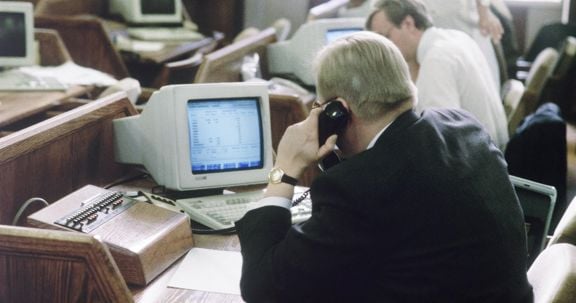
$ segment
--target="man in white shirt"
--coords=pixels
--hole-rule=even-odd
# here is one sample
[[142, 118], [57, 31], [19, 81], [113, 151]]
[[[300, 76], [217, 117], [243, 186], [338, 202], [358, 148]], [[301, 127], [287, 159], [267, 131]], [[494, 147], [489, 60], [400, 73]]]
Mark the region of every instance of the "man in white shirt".
[[398, 46], [409, 65], [412, 77], [418, 89], [419, 104], [417, 106], [418, 110], [432, 107], [459, 108], [469, 111], [482, 123], [496, 144], [503, 150], [509, 138], [505, 113], [499, 94], [494, 85], [488, 64], [484, 56], [475, 41], [463, 32], [433, 27], [431, 20], [423, 4], [414, 0], [378, 0], [375, 6], [375, 10], [367, 20], [367, 28], [388, 38]]
[[501, 82], [499, 64], [497, 60], [495, 50], [492, 41], [497, 44], [501, 40], [503, 32], [503, 28], [499, 20], [490, 10], [490, 0], [455, 0], [451, 1], [450, 5], [446, 5], [446, 0], [423, 0], [424, 3], [436, 27], [460, 30], [466, 33], [476, 41], [487, 60], [489, 64], [497, 89], [499, 89]]

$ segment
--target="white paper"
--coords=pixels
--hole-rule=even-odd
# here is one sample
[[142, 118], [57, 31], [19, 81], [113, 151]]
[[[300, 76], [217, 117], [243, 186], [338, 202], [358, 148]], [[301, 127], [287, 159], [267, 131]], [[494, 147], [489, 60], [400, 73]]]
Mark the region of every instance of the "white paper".
[[187, 254], [172, 277], [168, 284], [169, 287], [189, 289], [211, 292], [240, 295], [240, 288], [239, 284], [241, 275], [242, 258], [240, 252], [216, 250], [200, 248], [192, 248]]
[[80, 66], [72, 62], [68, 62], [58, 66], [38, 66], [22, 67], [18, 69], [25, 73], [38, 77], [52, 77], [67, 85], [89, 85], [108, 86], [116, 84], [118, 81], [111, 76], [95, 69]]

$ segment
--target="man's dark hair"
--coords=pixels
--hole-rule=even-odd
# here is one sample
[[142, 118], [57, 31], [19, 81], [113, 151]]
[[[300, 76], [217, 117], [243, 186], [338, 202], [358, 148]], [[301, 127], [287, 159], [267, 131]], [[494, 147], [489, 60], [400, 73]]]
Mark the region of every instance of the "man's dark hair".
[[374, 4], [375, 9], [366, 20], [366, 28], [370, 30], [373, 17], [378, 11], [384, 10], [389, 20], [398, 28], [402, 22], [407, 16], [411, 16], [414, 20], [416, 27], [421, 30], [425, 30], [433, 25], [431, 18], [428, 13], [424, 4], [417, 0], [379, 0]]

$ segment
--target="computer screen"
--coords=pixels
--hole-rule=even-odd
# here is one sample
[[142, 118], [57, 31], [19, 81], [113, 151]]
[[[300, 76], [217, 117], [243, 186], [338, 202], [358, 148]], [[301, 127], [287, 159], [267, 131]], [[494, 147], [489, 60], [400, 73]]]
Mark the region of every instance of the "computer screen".
[[32, 65], [35, 64], [36, 60], [34, 45], [33, 4], [25, 2], [0, 2], [0, 67], [8, 67]]
[[523, 211], [527, 234], [529, 264], [532, 263], [535, 258], [544, 248], [546, 244], [546, 237], [553, 232], [549, 229], [557, 195], [556, 189], [552, 186], [515, 176], [510, 176], [515, 191]]
[[319, 19], [310, 21], [302, 25], [294, 34], [290, 40], [283, 41], [269, 45], [267, 49], [268, 61], [268, 66], [270, 74], [294, 79], [305, 85], [311, 86], [315, 86], [315, 79], [312, 68], [312, 62], [318, 51], [325, 45], [342, 36], [363, 30], [365, 21], [365, 18], [330, 18], [328, 19]]
[[245, 82], [191, 84], [165, 86], [153, 94], [140, 115], [132, 117], [121, 118], [114, 121], [116, 147], [115, 152], [117, 162], [143, 165], [157, 183], [171, 189], [178, 191], [191, 191], [207, 189], [220, 189], [235, 186], [266, 183], [268, 173], [273, 166], [268, 93], [266, 84]]
[[109, 9], [111, 14], [120, 14], [128, 24], [178, 24], [182, 22], [182, 4], [180, 0], [110, 0]]

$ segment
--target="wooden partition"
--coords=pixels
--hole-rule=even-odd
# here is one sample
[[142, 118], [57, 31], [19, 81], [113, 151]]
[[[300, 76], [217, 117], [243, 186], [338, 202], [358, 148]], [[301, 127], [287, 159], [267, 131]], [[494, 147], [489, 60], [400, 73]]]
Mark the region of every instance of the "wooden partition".
[[116, 265], [109, 251], [105, 245], [90, 235], [79, 233], [0, 225], [0, 282], [0, 302], [23, 303], [35, 302], [52, 303], [66, 303], [83, 302], [88, 303], [111, 302], [133, 302], [133, 298]]
[[34, 21], [37, 28], [45, 28], [57, 30], [62, 38], [74, 62], [80, 65], [92, 68], [109, 74], [118, 79], [122, 79], [129, 76], [128, 70], [122, 58], [119, 53], [115, 48], [105, 28], [102, 20], [97, 17], [85, 15], [87, 16], [36, 16]]
[[55, 66], [60, 65], [72, 60], [72, 59], [59, 34], [56, 30], [46, 29], [35, 29], [35, 40], [38, 41], [39, 48], [40, 60], [39, 64], [42, 66]]
[[[138, 113], [124, 93], [120, 92], [81, 106], [1, 138], [0, 139], [0, 224], [10, 224], [21, 205], [27, 200], [33, 197], [43, 198], [50, 203], [87, 184], [103, 186], [125, 175], [128, 171], [128, 166], [116, 163], [114, 159], [113, 132], [112, 119], [134, 115]], [[30, 206], [28, 214], [39, 209]]]
[[201, 64], [197, 72], [194, 82], [198, 83], [217, 82], [235, 82], [242, 81], [241, 72], [242, 64], [245, 56], [257, 53], [259, 54], [260, 66], [263, 74], [263, 78], [267, 79], [267, 68], [266, 49], [267, 45], [276, 42], [276, 32], [274, 28], [269, 28], [262, 31], [257, 34], [238, 41], [204, 56]]

